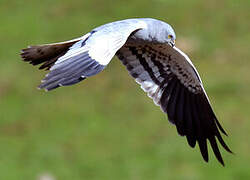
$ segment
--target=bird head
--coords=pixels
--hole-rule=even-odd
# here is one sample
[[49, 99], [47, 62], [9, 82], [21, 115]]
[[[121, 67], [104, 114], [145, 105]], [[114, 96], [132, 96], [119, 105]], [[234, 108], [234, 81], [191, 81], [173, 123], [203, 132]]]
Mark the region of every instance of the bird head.
[[175, 39], [173, 35], [169, 34], [168, 37], [168, 44], [172, 46], [172, 47], [175, 46]]
[[172, 47], [175, 46], [176, 35], [173, 29], [169, 24], [165, 23], [165, 31], [166, 37], [165, 37], [168, 44], [172, 46]]

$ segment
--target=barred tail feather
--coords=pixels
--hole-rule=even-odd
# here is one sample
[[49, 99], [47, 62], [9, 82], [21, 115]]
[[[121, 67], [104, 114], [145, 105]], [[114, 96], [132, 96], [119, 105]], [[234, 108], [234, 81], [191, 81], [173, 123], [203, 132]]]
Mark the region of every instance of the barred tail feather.
[[40, 69], [44, 69], [48, 70], [57, 60], [60, 57], [64, 55], [73, 44], [80, 40], [75, 40], [77, 41], [72, 41], [61, 43], [48, 44], [44, 45], [29, 46], [28, 48], [24, 49], [22, 49], [21, 54], [20, 54], [23, 60], [28, 62], [33, 65], [43, 64], [38, 68]]

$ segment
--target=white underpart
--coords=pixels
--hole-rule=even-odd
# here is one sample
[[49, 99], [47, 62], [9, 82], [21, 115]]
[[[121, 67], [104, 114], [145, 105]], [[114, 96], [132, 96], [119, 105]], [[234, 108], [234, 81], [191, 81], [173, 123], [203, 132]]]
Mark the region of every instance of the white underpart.
[[163, 90], [161, 89], [160, 88], [158, 85], [150, 81], [145, 81], [141, 83], [141, 88], [147, 93], [148, 97], [152, 98], [155, 104], [158, 106], [160, 105], [159, 103]]
[[143, 81], [140, 76], [134, 80], [139, 84], [140, 84], [142, 90], [147, 93], [148, 96], [153, 99], [154, 103], [158, 106], [160, 105], [159, 103], [162, 93], [162, 91], [158, 85], [156, 84], [147, 76], [147, 80], [145, 80]]

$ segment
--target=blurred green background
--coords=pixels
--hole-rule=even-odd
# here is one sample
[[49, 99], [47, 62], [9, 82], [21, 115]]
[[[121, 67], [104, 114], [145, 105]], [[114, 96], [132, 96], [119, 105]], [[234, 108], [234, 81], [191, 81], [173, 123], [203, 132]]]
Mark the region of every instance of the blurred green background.
[[[36, 1], [32, 0], [0, 0], [0, 100], [0, 180], [41, 179], [47, 177], [51, 179], [61, 180], [96, 179], [131, 179], [135, 180], [156, 179], [228, 179], [250, 179], [250, 157], [249, 153], [250, 145], [249, 135], [250, 131], [250, 97], [249, 93], [250, 73], [250, 32], [250, 0], [214, 0], [206, 1], [192, 0], [188, 1], [170, 0], [151, 0], [146, 2], [142, 0], [112, 1], [93, 0], [89, 1], [79, 0], [53, 0]], [[151, 17], [163, 20], [171, 24], [175, 29], [177, 36], [177, 45], [190, 56], [200, 73], [214, 109], [221, 123], [230, 136], [224, 138], [236, 155], [232, 155], [222, 150], [222, 154], [226, 164], [225, 169], [217, 162], [210, 149], [210, 163], [204, 163], [197, 147], [193, 149], [188, 146], [185, 138], [178, 136], [175, 127], [168, 122], [166, 117], [145, 94], [128, 74], [125, 68], [118, 59], [114, 58], [105, 71], [74, 86], [61, 88], [48, 93], [35, 89], [46, 72], [36, 70], [37, 68], [21, 61], [19, 55], [20, 49], [32, 44], [52, 43], [78, 37], [86, 33], [95, 27], [113, 21], [134, 17]]]

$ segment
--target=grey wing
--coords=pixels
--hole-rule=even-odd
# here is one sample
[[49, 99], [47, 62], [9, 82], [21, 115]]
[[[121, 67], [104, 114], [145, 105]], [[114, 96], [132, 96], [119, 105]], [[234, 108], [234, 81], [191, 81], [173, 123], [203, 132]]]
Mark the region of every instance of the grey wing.
[[221, 136], [220, 131], [225, 134], [225, 132], [219, 123], [211, 107], [199, 76], [196, 70], [187, 56], [177, 48], [168, 45], [146, 44], [143, 45], [127, 44], [117, 52], [118, 59], [119, 58], [127, 68], [131, 76], [135, 78], [136, 82], [140, 84], [142, 89], [152, 98], [156, 105], [159, 105], [164, 112], [167, 113], [169, 121], [176, 125], [178, 133], [182, 136], [186, 136], [188, 143], [191, 147], [195, 147], [197, 141], [204, 160], [208, 161], [207, 139], [209, 141], [215, 155], [219, 162], [224, 165], [224, 163], [217, 144], [216, 139], [217, 138], [221, 144], [227, 151], [231, 152], [225, 143]]
[[111, 60], [115, 54], [125, 43], [130, 34], [135, 31], [139, 29], [145, 28], [146, 24], [144, 22], [132, 20], [133, 21], [111, 23], [97, 28], [91, 32], [83, 39], [77, 42], [62, 56], [57, 59], [55, 63], [50, 69], [50, 71], [43, 80], [39, 88], [47, 90], [51, 90], [61, 86], [65, 86], [70, 85], [77, 83], [81, 81], [87, 77], [92, 76], [102, 71]]

